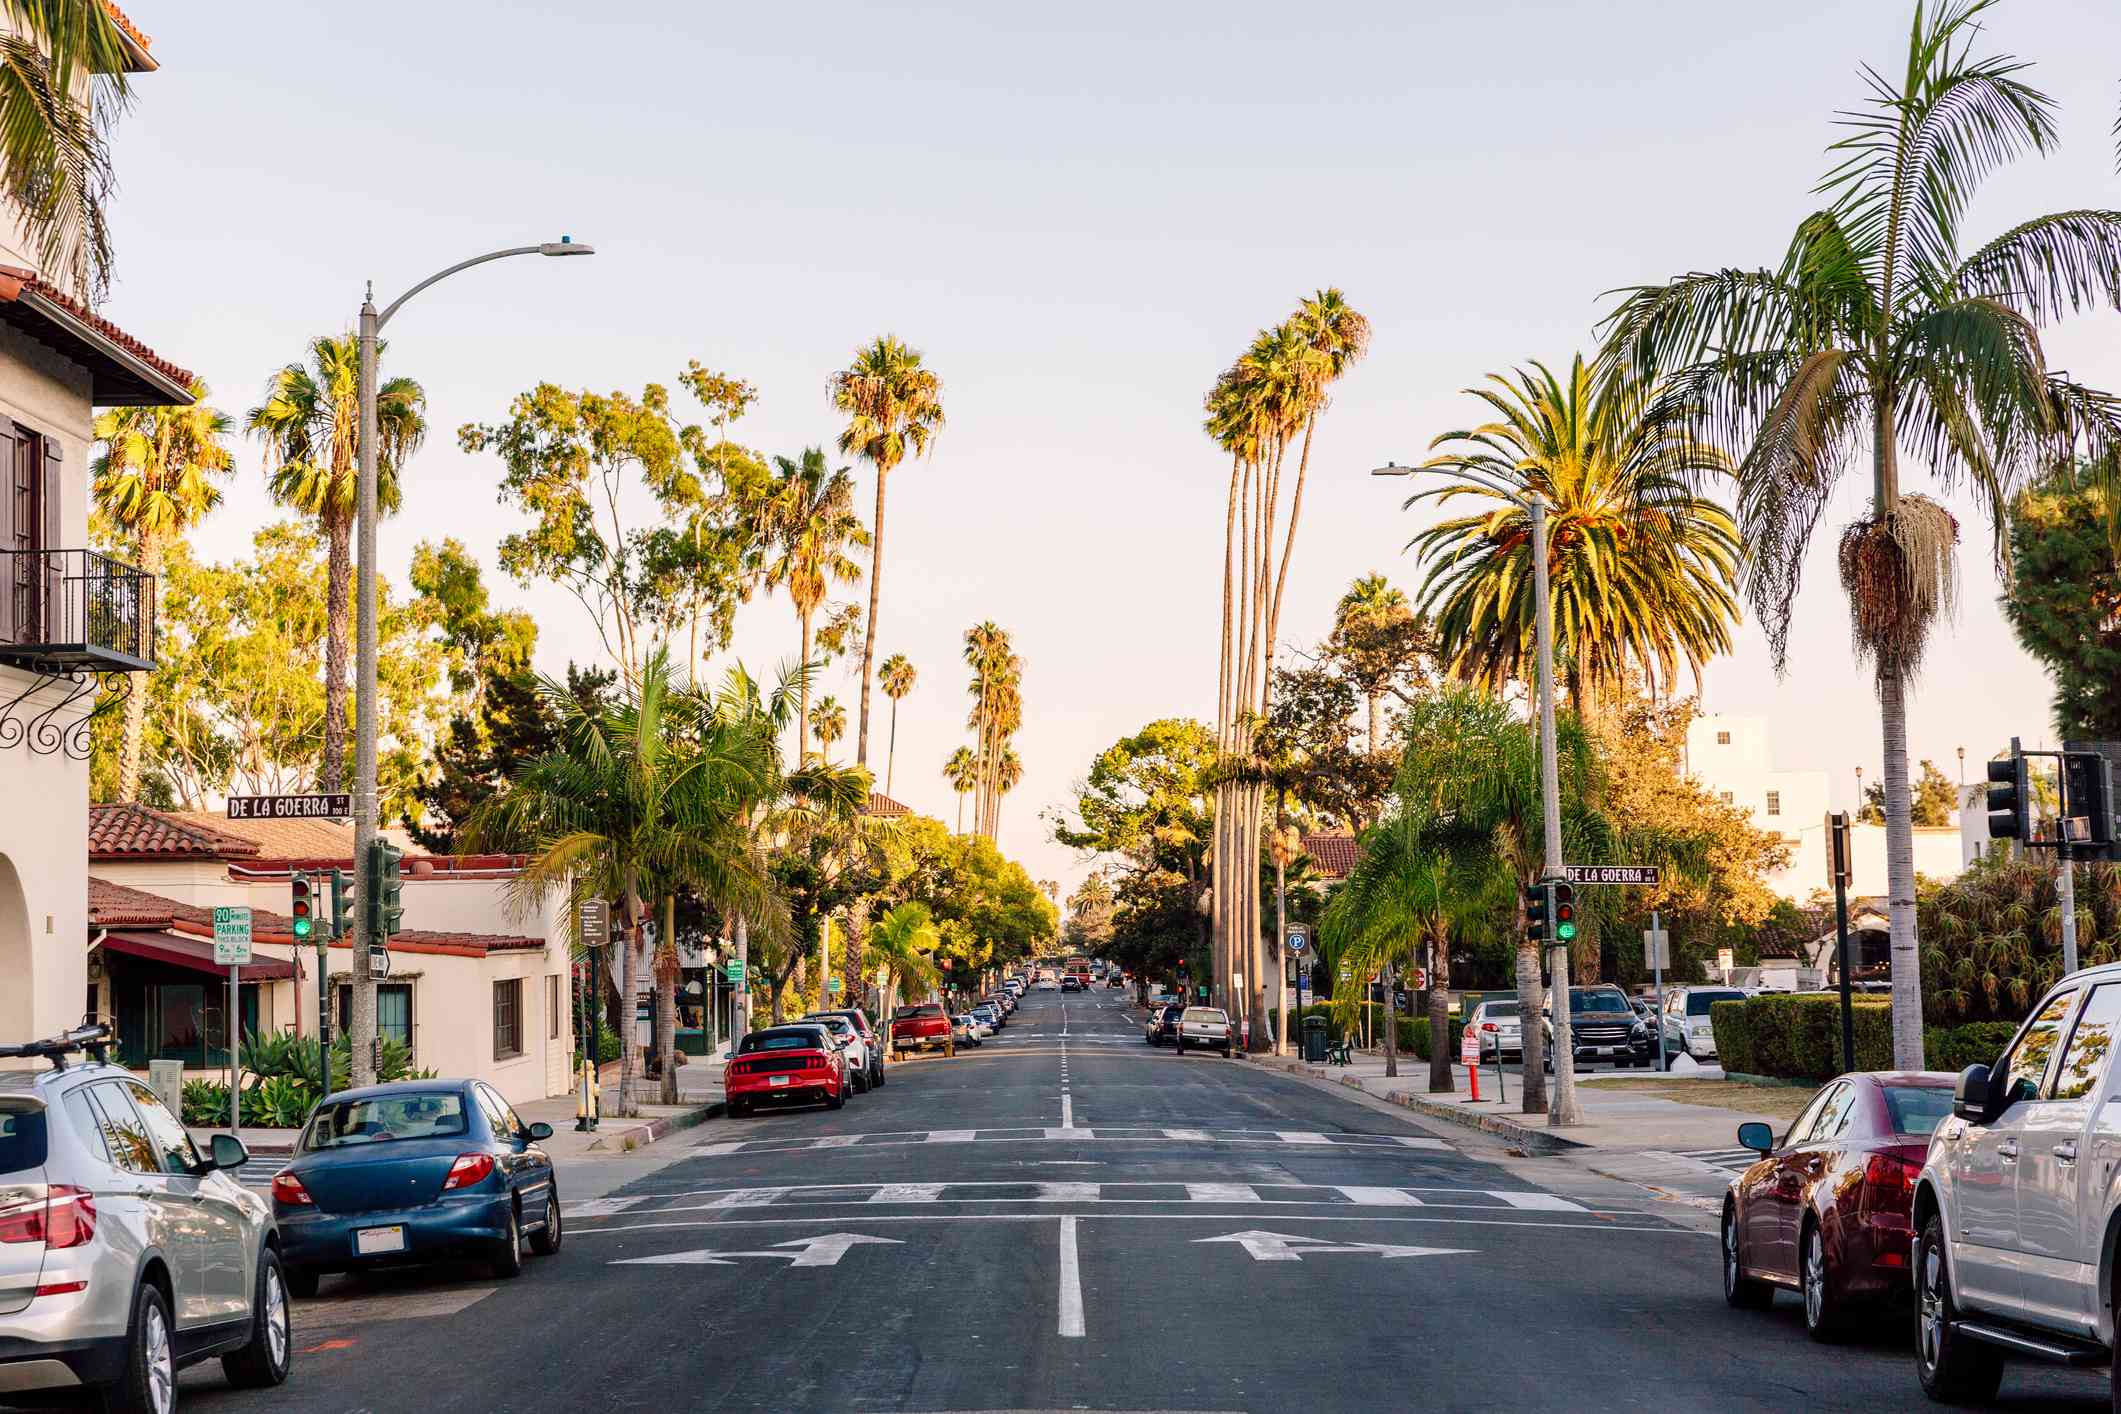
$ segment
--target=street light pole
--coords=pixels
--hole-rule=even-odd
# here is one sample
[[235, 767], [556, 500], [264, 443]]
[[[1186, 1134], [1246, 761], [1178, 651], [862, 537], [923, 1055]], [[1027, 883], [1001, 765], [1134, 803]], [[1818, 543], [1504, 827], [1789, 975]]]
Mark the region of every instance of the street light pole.
[[378, 422], [377, 353], [380, 330], [410, 298], [450, 275], [479, 264], [518, 255], [594, 255], [594, 247], [564, 237], [559, 241], [493, 251], [452, 265], [417, 283], [378, 314], [370, 285], [359, 312], [359, 366], [360, 388], [357, 507], [354, 839], [355, 876], [352, 931], [351, 1080], [356, 1087], [374, 1083], [374, 1043], [376, 1035], [376, 993], [370, 969], [370, 901], [365, 861], [378, 827], [377, 770], [377, 616]]

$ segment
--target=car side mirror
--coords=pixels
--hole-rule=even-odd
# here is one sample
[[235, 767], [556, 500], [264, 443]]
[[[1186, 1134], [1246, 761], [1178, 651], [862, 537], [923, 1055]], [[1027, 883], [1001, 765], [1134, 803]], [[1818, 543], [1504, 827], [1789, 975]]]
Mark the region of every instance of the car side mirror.
[[1991, 1099], [1991, 1072], [1987, 1065], [1975, 1064], [1963, 1069], [1955, 1085], [1953, 1111], [1955, 1117], [1975, 1123], [1986, 1123]]
[[541, 1141], [549, 1139], [553, 1136], [554, 1130], [549, 1123], [540, 1121], [529, 1123], [528, 1132], [531, 1141]]
[[214, 1134], [210, 1141], [210, 1155], [206, 1164], [202, 1166], [203, 1171], [238, 1169], [250, 1159], [246, 1146], [231, 1134]]
[[1772, 1152], [1774, 1147], [1773, 1132], [1768, 1124], [1758, 1121], [1741, 1124], [1737, 1130], [1737, 1140], [1742, 1147], [1755, 1151], [1764, 1156]]

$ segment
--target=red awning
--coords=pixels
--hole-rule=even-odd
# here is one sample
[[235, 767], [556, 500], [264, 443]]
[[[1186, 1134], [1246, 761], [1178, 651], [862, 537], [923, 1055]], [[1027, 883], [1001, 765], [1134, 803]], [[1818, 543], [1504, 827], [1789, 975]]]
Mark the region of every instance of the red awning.
[[[165, 932], [113, 932], [102, 938], [102, 946], [109, 950], [226, 979], [227, 966], [215, 962], [213, 943], [209, 940], [191, 938]], [[260, 955], [240, 970], [243, 981], [268, 981], [293, 979], [295, 972], [292, 962]]]

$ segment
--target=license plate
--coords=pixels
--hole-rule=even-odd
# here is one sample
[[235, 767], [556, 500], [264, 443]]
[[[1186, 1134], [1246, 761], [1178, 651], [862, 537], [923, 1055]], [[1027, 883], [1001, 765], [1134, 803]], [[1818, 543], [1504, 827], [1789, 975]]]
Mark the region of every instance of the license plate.
[[359, 1254], [366, 1255], [404, 1251], [406, 1247], [405, 1229], [400, 1225], [360, 1229], [356, 1234], [356, 1249]]
[[790, 1078], [785, 1075], [777, 1075], [769, 1077], [769, 1086], [776, 1087], [787, 1086], [790, 1082]]

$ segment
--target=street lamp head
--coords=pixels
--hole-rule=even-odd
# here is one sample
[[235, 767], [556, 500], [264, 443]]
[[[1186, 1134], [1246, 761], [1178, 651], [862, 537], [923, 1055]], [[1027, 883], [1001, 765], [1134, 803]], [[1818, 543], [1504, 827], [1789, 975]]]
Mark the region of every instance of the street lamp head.
[[563, 236], [559, 241], [542, 243], [538, 248], [540, 255], [548, 256], [594, 255], [595, 250], [594, 246], [584, 243], [574, 243], [571, 236]]
[[1405, 476], [1414, 474], [1419, 469], [1400, 465], [1395, 462], [1388, 462], [1385, 466], [1376, 468], [1369, 473], [1373, 476]]

